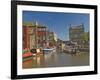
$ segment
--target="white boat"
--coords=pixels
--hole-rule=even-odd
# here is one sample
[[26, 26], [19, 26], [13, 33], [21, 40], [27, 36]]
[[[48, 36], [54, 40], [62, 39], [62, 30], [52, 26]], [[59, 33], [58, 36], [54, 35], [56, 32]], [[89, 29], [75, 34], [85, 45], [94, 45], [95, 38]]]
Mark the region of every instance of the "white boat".
[[48, 49], [50, 48], [45, 48], [42, 50], [47, 51], [52, 51], [54, 49], [52, 48]]
[[44, 48], [43, 51], [45, 53], [52, 53], [56, 51], [56, 48]]

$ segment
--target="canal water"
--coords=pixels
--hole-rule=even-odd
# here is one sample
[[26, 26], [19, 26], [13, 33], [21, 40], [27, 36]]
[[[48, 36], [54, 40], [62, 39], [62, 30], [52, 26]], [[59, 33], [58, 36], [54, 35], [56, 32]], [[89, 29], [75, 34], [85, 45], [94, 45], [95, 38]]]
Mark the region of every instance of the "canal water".
[[89, 53], [84, 53], [84, 52], [76, 54], [62, 53], [64, 52], [60, 53], [62, 52], [54, 52], [56, 53], [39, 54], [30, 58], [29, 60], [25, 61], [24, 61], [22, 65], [23, 65], [23, 69], [34, 68], [39, 68], [54, 67], [60, 67], [75, 66], [84, 66], [89, 65]]

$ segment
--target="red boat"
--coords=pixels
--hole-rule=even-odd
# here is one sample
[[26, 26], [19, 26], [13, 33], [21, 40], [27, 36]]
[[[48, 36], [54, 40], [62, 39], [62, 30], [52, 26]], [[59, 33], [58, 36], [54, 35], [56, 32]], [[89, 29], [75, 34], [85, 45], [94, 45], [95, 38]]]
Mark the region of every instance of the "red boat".
[[25, 53], [23, 54], [23, 58], [27, 57], [31, 57], [33, 54], [30, 52]]

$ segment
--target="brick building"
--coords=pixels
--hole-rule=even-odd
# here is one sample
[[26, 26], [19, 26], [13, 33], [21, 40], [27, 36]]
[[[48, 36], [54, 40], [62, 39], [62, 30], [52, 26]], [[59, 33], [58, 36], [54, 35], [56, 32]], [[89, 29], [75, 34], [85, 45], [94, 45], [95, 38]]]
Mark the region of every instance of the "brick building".
[[35, 39], [35, 25], [31, 23], [30, 24], [28, 23], [24, 23], [23, 26], [23, 49], [27, 48], [25, 49], [32, 49], [35, 45], [36, 47], [35, 42], [36, 44]]
[[29, 49], [35, 48], [42, 47], [44, 42], [46, 42], [47, 37], [46, 39], [47, 34], [46, 27], [38, 24], [36, 21], [36, 23], [26, 22], [28, 23], [24, 23], [23, 26], [23, 49], [26, 49], [24, 48]]
[[47, 27], [39, 25], [37, 27], [37, 32], [36, 37], [37, 35], [37, 41], [38, 47], [43, 47], [43, 45], [47, 40]]

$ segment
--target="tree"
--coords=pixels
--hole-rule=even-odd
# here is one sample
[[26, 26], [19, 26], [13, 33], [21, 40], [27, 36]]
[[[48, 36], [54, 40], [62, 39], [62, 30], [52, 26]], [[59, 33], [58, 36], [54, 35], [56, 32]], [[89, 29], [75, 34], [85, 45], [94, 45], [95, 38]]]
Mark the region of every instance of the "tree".
[[86, 43], [89, 42], [89, 32], [84, 32], [83, 39]]

